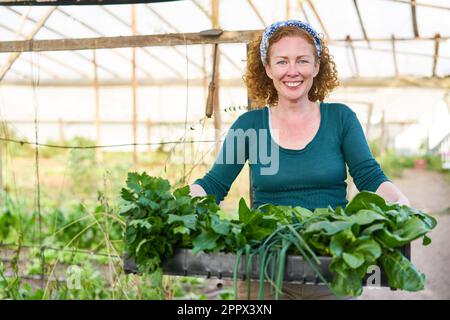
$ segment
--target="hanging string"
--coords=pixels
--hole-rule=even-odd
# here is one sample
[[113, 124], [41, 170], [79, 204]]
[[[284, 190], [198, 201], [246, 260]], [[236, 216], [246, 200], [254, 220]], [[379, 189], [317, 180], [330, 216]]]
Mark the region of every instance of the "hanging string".
[[[184, 135], [178, 140], [176, 141], [157, 142], [145, 143], [127, 143], [123, 144], [103, 145], [74, 146], [58, 145], [41, 143], [34, 141], [35, 142], [30, 142], [22, 140], [13, 139], [2, 137], [0, 137], [0, 140], [6, 142], [14, 143], [22, 145], [31, 145], [50, 148], [65, 149], [85, 149], [108, 148], [113, 148], [129, 146], [134, 146], [134, 145], [138, 146], [161, 145], [175, 144], [184, 143], [206, 143], [210, 142], [212, 143], [217, 141], [213, 140], [208, 140], [186, 141], [182, 142]], [[195, 130], [196, 125], [191, 125], [190, 130]], [[204, 120], [200, 119], [199, 124]]]
[[31, 77], [33, 93], [34, 111], [34, 123], [35, 139], [36, 143], [35, 148], [35, 162], [36, 184], [36, 193], [35, 197], [36, 209], [38, 216], [38, 232], [39, 230], [38, 238], [39, 246], [41, 249], [40, 258], [41, 256], [41, 288], [43, 289], [45, 284], [44, 281], [44, 272], [45, 266], [43, 246], [42, 231], [41, 201], [40, 183], [39, 160], [39, 149], [38, 140], [39, 136], [38, 127], [38, 95], [37, 91], [39, 84], [40, 79], [40, 75], [39, 60], [37, 62], [38, 67], [34, 69], [35, 63], [34, 59], [40, 55], [33, 52], [31, 52]]

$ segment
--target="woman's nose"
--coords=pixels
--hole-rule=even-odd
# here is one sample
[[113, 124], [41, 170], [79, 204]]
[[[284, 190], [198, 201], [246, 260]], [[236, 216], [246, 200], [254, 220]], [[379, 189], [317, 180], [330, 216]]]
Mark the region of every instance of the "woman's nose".
[[296, 63], [292, 63], [291, 61], [288, 66], [287, 75], [294, 76], [298, 75], [299, 72], [298, 67]]

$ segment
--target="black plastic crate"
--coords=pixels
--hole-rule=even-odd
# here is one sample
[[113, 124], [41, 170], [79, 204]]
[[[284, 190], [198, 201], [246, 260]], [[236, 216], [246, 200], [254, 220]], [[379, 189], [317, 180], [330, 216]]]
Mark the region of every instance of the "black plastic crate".
[[[164, 261], [162, 266], [164, 274], [179, 276], [193, 276], [210, 278], [212, 277], [220, 279], [225, 278], [232, 279], [236, 258], [235, 254], [215, 253], [199, 253], [194, 255], [191, 250], [185, 249], [177, 249], [172, 257]], [[292, 256], [287, 256], [285, 268], [284, 281], [294, 283], [299, 283], [315, 285], [322, 282], [308, 263], [300, 256]], [[331, 257], [319, 257], [320, 265], [316, 266], [327, 281], [332, 281], [333, 277], [333, 273], [328, 269], [331, 262]], [[259, 266], [258, 255], [252, 257], [250, 276], [254, 280], [259, 280]], [[124, 269], [126, 273], [139, 273], [134, 260], [124, 257]], [[245, 256], [243, 256], [238, 271], [238, 279], [246, 279], [245, 260]], [[386, 275], [380, 267], [380, 286], [384, 287], [388, 287]], [[401, 248], [402, 253], [410, 260], [410, 245]], [[368, 274], [364, 282], [367, 286], [367, 280], [372, 274]]]

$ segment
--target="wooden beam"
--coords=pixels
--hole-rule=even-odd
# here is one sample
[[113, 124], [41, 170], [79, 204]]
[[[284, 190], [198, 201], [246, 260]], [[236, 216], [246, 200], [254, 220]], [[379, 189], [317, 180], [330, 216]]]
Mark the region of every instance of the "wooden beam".
[[[171, 34], [153, 35], [123, 36], [111, 37], [89, 38], [67, 39], [39, 40], [5, 41], [0, 42], [0, 52], [23, 52], [46, 51], [88, 50], [89, 49], [105, 49], [135, 47], [164, 46], [189, 45], [224, 43], [247, 43], [264, 30], [242, 30], [240, 31], [224, 31], [220, 36], [212, 38], [207, 38], [198, 33]], [[417, 39], [411, 38], [397, 38], [396, 41], [410, 41], [414, 40], [429, 41], [433, 41], [435, 37], [422, 37]], [[372, 42], [390, 42], [392, 38], [373, 38], [369, 40]], [[327, 41], [330, 44], [337, 44], [348, 41], [346, 39], [335, 39]], [[352, 38], [352, 42], [365, 42], [365, 39]], [[450, 36], [441, 36], [442, 41], [450, 40]]]
[[417, 22], [416, 5], [416, 0], [411, 0], [411, 6], [412, 18], [413, 30], [415, 38], [419, 38], [419, 32]]
[[308, 6], [309, 5], [320, 24], [323, 31], [324, 32], [327, 39], [331, 39], [330, 38], [329, 34], [321, 18], [312, 1], [310, 0], [305, 0], [308, 2]]
[[355, 73], [354, 77], [359, 77], [359, 70], [358, 63], [354, 46], [353, 45], [352, 39], [351, 39], [350, 35], [347, 35], [346, 40], [347, 40], [347, 44], [348, 48], [350, 48], [352, 55], [354, 63], [355, 69]]
[[[34, 38], [34, 37], [39, 31], [43, 26], [50, 16], [56, 9], [56, 7], [50, 7], [43, 16], [36, 24], [31, 32], [27, 37], [26, 40], [30, 40]], [[16, 52], [10, 54], [7, 61], [6, 62], [0, 69], [0, 81], [3, 79], [7, 72], [18, 58], [20, 56], [21, 52]]]
[[391, 40], [392, 48], [393, 60], [395, 71], [395, 76], [398, 77], [399, 77], [399, 72], [397, 58], [396, 45], [396, 41], [395, 36], [396, 35], [392, 34], [392, 42]]
[[252, 1], [253, 0], [247, 0], [248, 3], [259, 20], [264, 28], [267, 26], [267, 25], [259, 11], [256, 7]]
[[359, 9], [357, 0], [353, 0], [354, 4], [358, 17], [361, 28], [364, 38], [367, 42], [369, 48], [371, 48], [371, 44], [369, 38], [368, 38], [366, 30], [364, 24], [361, 13]]
[[440, 35], [441, 34], [437, 33], [435, 35], [435, 41], [434, 54], [432, 72], [432, 76], [435, 77], [436, 77], [436, 70], [439, 57], [440, 36]]

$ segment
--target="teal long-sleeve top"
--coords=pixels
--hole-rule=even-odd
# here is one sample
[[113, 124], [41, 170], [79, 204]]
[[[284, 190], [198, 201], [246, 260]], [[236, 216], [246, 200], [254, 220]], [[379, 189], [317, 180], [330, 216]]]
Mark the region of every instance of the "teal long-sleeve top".
[[330, 206], [334, 209], [339, 206], [345, 207], [347, 203], [346, 194], [347, 165], [354, 182], [359, 191], [365, 190], [375, 192], [381, 183], [388, 181], [378, 162], [374, 159], [367, 142], [361, 125], [354, 112], [345, 104], [321, 102], [320, 107], [321, 118], [319, 128], [313, 139], [302, 149], [289, 149], [279, 146], [274, 140], [270, 131], [270, 115], [268, 107], [245, 112], [231, 126], [223, 143], [220, 153], [208, 173], [193, 183], [201, 185], [208, 195], [215, 195], [218, 204], [222, 201], [246, 162], [249, 164], [253, 191], [253, 208], [268, 203], [279, 205], [300, 206], [311, 210]]

